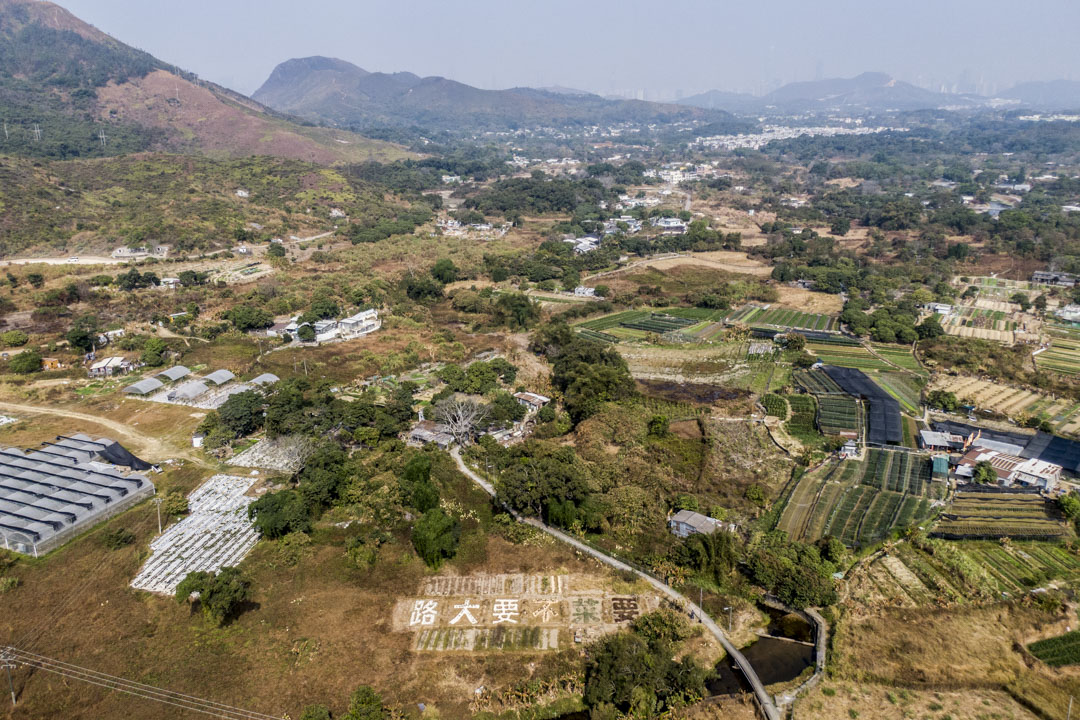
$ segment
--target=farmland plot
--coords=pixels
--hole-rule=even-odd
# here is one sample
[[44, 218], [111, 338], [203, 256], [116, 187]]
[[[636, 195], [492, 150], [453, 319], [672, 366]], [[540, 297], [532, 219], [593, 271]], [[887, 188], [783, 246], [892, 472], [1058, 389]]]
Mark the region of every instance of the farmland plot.
[[804, 476], [791, 496], [799, 501], [788, 503], [778, 525], [793, 538], [809, 542], [831, 534], [851, 546], [871, 544], [888, 537], [894, 528], [910, 526], [929, 517], [933, 510], [932, 498], [942, 493], [941, 483], [932, 483], [930, 479], [930, 460], [925, 456], [895, 451], [868, 450], [863, 460], [845, 460], [830, 465], [824, 470]]
[[953, 539], [977, 539], [1009, 537], [1019, 539], [1056, 539], [1065, 536], [1064, 524], [1049, 501], [1036, 494], [965, 492], [958, 492], [954, 501], [932, 531], [937, 536]]
[[1017, 389], [990, 381], [968, 377], [954, 377], [944, 376], [936, 379], [930, 388], [952, 392], [963, 402], [968, 400], [980, 408], [1016, 419], [1022, 416], [1033, 417], [1048, 421], [1058, 434], [1073, 434], [1080, 430], [1080, 404], [1024, 389]]

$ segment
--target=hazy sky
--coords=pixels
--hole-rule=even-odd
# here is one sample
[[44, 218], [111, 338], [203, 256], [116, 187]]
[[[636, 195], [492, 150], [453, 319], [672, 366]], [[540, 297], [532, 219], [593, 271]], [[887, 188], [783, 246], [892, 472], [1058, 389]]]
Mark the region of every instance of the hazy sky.
[[762, 93], [788, 81], [852, 75], [873, 69], [935, 89], [995, 91], [1028, 79], [1080, 78], [1080, 2], [1069, 0], [693, 0], [188, 0], [57, 0], [76, 15], [125, 42], [243, 93], [252, 93], [279, 62], [294, 57], [321, 55], [339, 57], [372, 71], [408, 70], [421, 75], [440, 75], [485, 88], [561, 85], [604, 93], [645, 93], [649, 98], [666, 99], [714, 88]]

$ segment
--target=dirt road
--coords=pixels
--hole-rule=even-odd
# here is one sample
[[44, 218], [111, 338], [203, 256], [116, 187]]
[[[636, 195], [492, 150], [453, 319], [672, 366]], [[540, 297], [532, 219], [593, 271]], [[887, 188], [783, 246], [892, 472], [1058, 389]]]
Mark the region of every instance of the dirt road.
[[93, 424], [107, 429], [116, 441], [133, 445], [139, 452], [149, 462], [157, 463], [169, 458], [182, 457], [202, 465], [207, 465], [207, 461], [188, 450], [179, 450], [162, 442], [159, 438], [143, 434], [120, 422], [97, 415], [52, 407], [45, 407], [5, 402], [0, 402], [0, 411], [15, 413], [43, 414], [67, 418]]

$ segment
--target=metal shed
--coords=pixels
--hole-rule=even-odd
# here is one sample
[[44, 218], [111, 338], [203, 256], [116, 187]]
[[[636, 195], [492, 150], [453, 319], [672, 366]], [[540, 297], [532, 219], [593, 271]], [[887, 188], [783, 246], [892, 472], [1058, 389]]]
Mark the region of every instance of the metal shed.
[[169, 392], [168, 399], [174, 401], [190, 401], [208, 391], [208, 386], [200, 381], [196, 380], [194, 381], [189, 381]]
[[235, 375], [230, 371], [223, 369], [219, 369], [205, 376], [203, 380], [217, 385], [221, 385], [235, 378]]
[[157, 377], [165, 379], [170, 382], [174, 382], [187, 375], [192, 371], [184, 366], [175, 366], [157, 374]]
[[145, 395], [157, 390], [164, 386], [164, 383], [155, 378], [146, 378], [124, 388], [123, 391], [125, 394], [138, 395]]
[[279, 381], [279, 377], [271, 373], [264, 373], [249, 381], [251, 384], [260, 386], [273, 384]]

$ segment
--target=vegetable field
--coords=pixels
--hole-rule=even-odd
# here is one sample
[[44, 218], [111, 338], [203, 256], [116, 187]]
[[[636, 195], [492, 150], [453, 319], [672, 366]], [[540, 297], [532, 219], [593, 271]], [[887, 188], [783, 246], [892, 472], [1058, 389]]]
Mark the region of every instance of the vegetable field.
[[932, 532], [937, 536], [953, 539], [982, 539], [1008, 537], [1019, 539], [1057, 539], [1065, 535], [1065, 529], [1052, 504], [1037, 494], [958, 492], [954, 501]]
[[867, 370], [891, 370], [896, 369], [884, 361], [876, 357], [867, 349], [861, 345], [845, 346], [819, 343], [815, 341], [807, 344], [807, 351], [819, 359], [825, 364]]
[[[962, 541], [931, 540], [898, 544], [878, 560], [864, 566], [850, 579], [864, 598], [882, 600], [893, 606], [938, 605], [943, 599], [957, 603], [993, 601], [1007, 595], [1025, 594], [1033, 588], [1058, 579], [1070, 582], [1080, 578], [1080, 555], [1058, 544], [1043, 542], [1015, 542], [1005, 545], [995, 541]], [[1046, 648], [1048, 657], [1064, 658], [1065, 651], [1053, 652], [1051, 645]]]
[[784, 397], [772, 393], [762, 396], [762, 402], [768, 415], [778, 417], [786, 420], [788, 412], [788, 404]]
[[836, 317], [829, 315], [803, 312], [798, 310], [780, 307], [769, 307], [745, 306], [730, 316], [731, 320], [754, 326], [768, 325], [777, 327], [810, 330], [826, 331], [839, 329], [839, 321]]
[[1080, 631], [1072, 631], [1059, 636], [1031, 643], [1027, 648], [1033, 655], [1045, 663], [1053, 667], [1080, 664]]
[[894, 528], [906, 527], [928, 519], [933, 511], [933, 499], [944, 493], [942, 483], [930, 483], [930, 460], [924, 456], [895, 451], [869, 450], [864, 460], [848, 460], [831, 463], [815, 473], [809, 473], [800, 480], [784, 510], [777, 527], [786, 531], [794, 540], [814, 541], [826, 535], [835, 536], [849, 546], [860, 546], [877, 542], [888, 537]]
[[844, 434], [857, 434], [859, 426], [858, 405], [853, 397], [845, 395], [824, 395], [818, 397], [818, 415], [817, 420], [820, 431], [825, 434], [837, 435]]
[[1054, 372], [1065, 375], [1080, 375], [1080, 331], [1062, 326], [1054, 326], [1051, 330], [1052, 340], [1049, 348], [1034, 356], [1037, 367], [1041, 370]]

